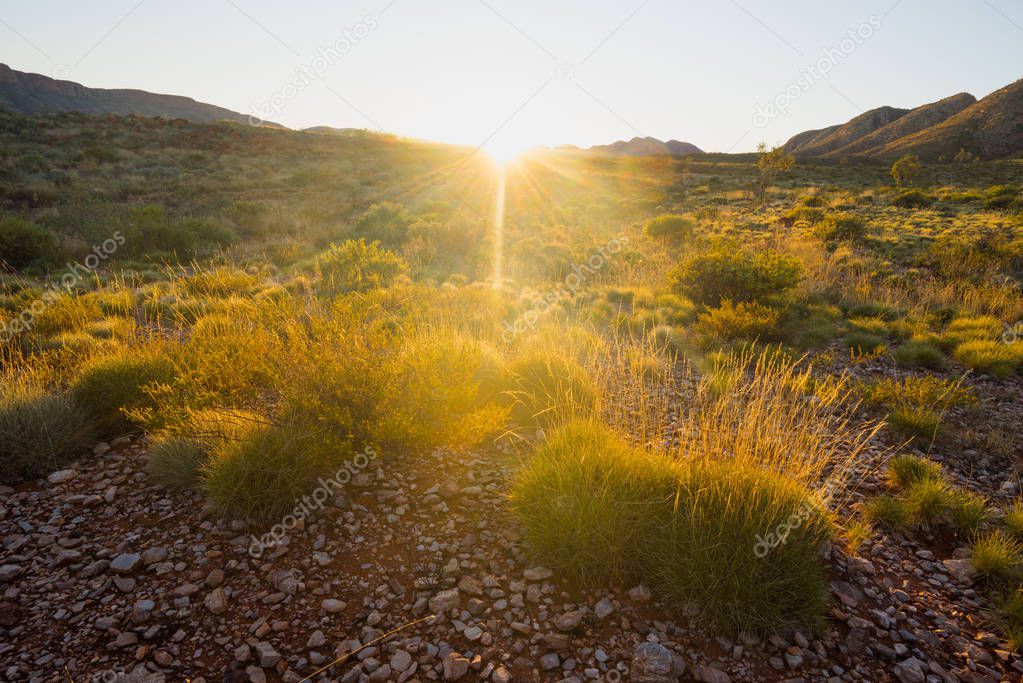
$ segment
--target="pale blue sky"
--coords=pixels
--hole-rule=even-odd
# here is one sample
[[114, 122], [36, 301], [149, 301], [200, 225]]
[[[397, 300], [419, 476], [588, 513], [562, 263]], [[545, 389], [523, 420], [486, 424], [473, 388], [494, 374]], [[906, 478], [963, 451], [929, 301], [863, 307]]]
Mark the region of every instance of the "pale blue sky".
[[[500, 152], [535, 144], [598, 144], [639, 135], [688, 140], [709, 151], [747, 151], [761, 140], [778, 144], [796, 132], [840, 122], [880, 104], [910, 107], [966, 90], [980, 97], [1023, 76], [1023, 4], [1018, 0], [869, 0], [842, 3], [804, 0], [640, 0], [551, 2], [540, 0], [319, 0], [288, 3], [272, 0], [97, 0], [88, 2], [0, 0], [0, 60], [14, 68], [63, 77], [95, 87], [129, 87], [185, 95], [246, 113], [271, 102], [271, 118], [293, 127], [320, 125], [378, 128], [410, 136], [486, 146]], [[333, 45], [348, 35], [342, 56], [314, 63], [318, 48]], [[784, 113], [756, 114], [788, 89], [792, 95]], [[831, 49], [829, 78], [804, 75]], [[303, 88], [293, 93], [284, 86], [298, 77]], [[859, 41], [842, 43], [850, 30], [861, 32]]]

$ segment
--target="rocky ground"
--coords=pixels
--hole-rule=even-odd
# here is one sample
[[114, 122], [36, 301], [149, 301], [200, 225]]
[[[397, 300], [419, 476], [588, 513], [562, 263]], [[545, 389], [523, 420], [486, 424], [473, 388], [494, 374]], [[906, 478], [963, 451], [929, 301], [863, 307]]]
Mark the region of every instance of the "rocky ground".
[[[5, 681], [345, 681], [619, 681], [958, 681], [1020, 681], [1023, 664], [984, 623], [983, 600], [959, 547], [923, 538], [880, 534], [851, 558], [836, 546], [826, 549], [833, 601], [826, 631], [734, 640], [692, 627], [681, 613], [661, 607], [644, 586], [614, 586], [602, 591], [581, 590], [528, 561], [505, 502], [510, 479], [522, 457], [510, 448], [470, 454], [439, 452], [411, 466], [382, 457], [362, 469], [347, 488], [290, 533], [287, 541], [253, 558], [251, 529], [210, 518], [198, 494], [172, 494], [147, 482], [144, 443], [121, 438], [46, 480], [0, 490], [0, 678]], [[972, 478], [1002, 500], [1016, 493], [1008, 464], [997, 458]], [[993, 389], [988, 415], [1019, 418], [1018, 387]], [[864, 491], [879, 488], [877, 480], [867, 479]], [[949, 463], [961, 476], [963, 463]]]

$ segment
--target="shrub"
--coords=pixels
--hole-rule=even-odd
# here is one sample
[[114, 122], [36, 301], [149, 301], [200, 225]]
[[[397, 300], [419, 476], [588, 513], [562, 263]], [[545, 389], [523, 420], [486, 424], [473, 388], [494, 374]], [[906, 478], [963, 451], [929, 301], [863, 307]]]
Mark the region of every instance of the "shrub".
[[980, 371], [998, 378], [1007, 378], [1016, 372], [1023, 363], [1023, 343], [1017, 342], [1010, 344], [1004, 344], [992, 341], [966, 341], [955, 348], [954, 357], [965, 366]]
[[1005, 511], [1003, 522], [1007, 530], [1017, 538], [1023, 541], [1023, 500], [1018, 499]]
[[863, 355], [872, 354], [881, 351], [885, 348], [885, 342], [884, 338], [874, 334], [863, 332], [850, 332], [845, 336], [846, 345], [851, 351], [857, 355]]
[[389, 248], [399, 247], [407, 241], [411, 219], [407, 210], [404, 206], [391, 202], [383, 202], [371, 206], [358, 220], [355, 227], [354, 236], [374, 241], [378, 241]]
[[150, 385], [168, 382], [173, 379], [174, 369], [170, 359], [156, 352], [149, 352], [133, 349], [95, 358], [82, 367], [70, 390], [75, 401], [96, 420], [97, 429], [103, 434], [112, 435], [131, 428], [125, 411], [143, 411], [156, 407], [145, 389]]
[[912, 520], [919, 525], [932, 525], [940, 521], [949, 509], [952, 500], [953, 492], [948, 483], [943, 480], [923, 479], [908, 486], [904, 494], [904, 500]]
[[552, 426], [575, 417], [584, 417], [594, 412], [597, 405], [597, 392], [592, 381], [584, 369], [576, 362], [553, 351], [529, 351], [512, 360], [507, 367], [512, 381], [512, 387], [506, 394], [511, 402], [511, 416], [519, 425], [538, 424], [542, 426]]
[[750, 340], [761, 339], [767, 341], [776, 336], [780, 315], [779, 310], [754, 302], [742, 302], [735, 304], [728, 300], [723, 300], [719, 306], [699, 315], [695, 329], [696, 333], [713, 340], [730, 341], [741, 339]]
[[866, 221], [856, 214], [844, 213], [830, 214], [814, 229], [814, 234], [823, 241], [832, 242], [859, 241], [866, 237], [868, 227]]
[[39, 388], [20, 383], [12, 384], [8, 381], [0, 394], [0, 481], [7, 484], [42, 476], [64, 465], [85, 452], [92, 438], [92, 428], [88, 419], [79, 408], [65, 398], [47, 393]]
[[243, 439], [253, 430], [267, 422], [255, 414], [246, 411], [228, 410], [203, 410], [191, 415], [189, 422], [162, 433], [152, 444], [149, 452], [148, 473], [154, 481], [172, 490], [181, 490], [193, 487], [198, 483], [201, 471], [213, 454], [225, 448], [229, 444]]
[[990, 580], [999, 583], [1019, 579], [1023, 563], [1023, 544], [1000, 530], [994, 530], [979, 537], [972, 543], [972, 563], [977, 571]]
[[1003, 325], [999, 320], [992, 316], [970, 317], [956, 318], [949, 323], [941, 336], [941, 342], [947, 349], [952, 350], [958, 345], [970, 341], [996, 341], [1002, 333]]
[[812, 626], [820, 622], [827, 588], [815, 555], [832, 530], [830, 520], [806, 489], [786, 477], [735, 461], [689, 461], [684, 464], [630, 447], [604, 427], [590, 422], [573, 422], [554, 432], [519, 474], [512, 489], [512, 508], [522, 521], [530, 550], [545, 564], [585, 580], [641, 580], [650, 583], [670, 601], [695, 606], [703, 620], [730, 631], [767, 631], [786, 626]]
[[645, 225], [645, 231], [648, 236], [657, 239], [663, 238], [678, 241], [682, 241], [691, 237], [696, 227], [696, 222], [690, 217], [672, 214], [665, 214], [652, 219]]
[[708, 251], [694, 253], [684, 258], [673, 270], [669, 276], [669, 285], [679, 294], [706, 305], [718, 306], [724, 298], [736, 302], [759, 301], [771, 296], [780, 295], [797, 286], [802, 273], [801, 263], [796, 258], [770, 251], [748, 252], [738, 248], [721, 245]]
[[1023, 646], [1023, 587], [1017, 587], [997, 593], [995, 597], [995, 621], [1002, 631], [1011, 650], [1017, 653]]
[[904, 489], [923, 481], [945, 481], [945, 476], [940, 464], [925, 458], [908, 455], [894, 457], [888, 464], [888, 480], [891, 485], [897, 488]]
[[888, 424], [895, 431], [906, 436], [925, 438], [932, 438], [936, 436], [941, 426], [941, 415], [931, 409], [920, 406], [899, 405], [892, 408], [888, 418]]
[[1019, 188], [1009, 185], [996, 185], [986, 189], [984, 193], [985, 200], [984, 207], [988, 209], [1005, 209], [1010, 208], [1013, 204], [1020, 192]]
[[525, 539], [532, 552], [549, 567], [586, 581], [608, 581], [641, 578], [646, 560], [636, 552], [645, 535], [655, 533], [658, 523], [671, 509], [671, 496], [678, 484], [678, 474], [668, 459], [654, 456], [632, 448], [607, 428], [594, 422], [576, 421], [554, 430], [516, 477], [511, 494], [512, 507], [523, 525]]
[[895, 206], [903, 208], [925, 208], [929, 206], [934, 202], [934, 198], [920, 190], [906, 190], [899, 193], [892, 202]]
[[960, 383], [929, 376], [910, 376], [900, 381], [888, 378], [863, 385], [863, 396], [868, 403], [886, 408], [890, 413], [890, 421], [893, 427], [909, 435], [918, 436], [935, 436], [940, 426], [942, 414], [950, 407], [971, 405], [976, 399], [974, 394]]
[[207, 461], [208, 454], [202, 445], [191, 439], [178, 436], [167, 436], [156, 439], [150, 446], [147, 470], [150, 477], [153, 481], [171, 490], [181, 490], [192, 488], [198, 482], [200, 470]]
[[279, 425], [264, 425], [253, 430], [241, 440], [229, 442], [215, 453], [201, 471], [202, 487], [215, 511], [227, 517], [255, 520], [264, 523], [278, 522], [294, 510], [299, 500], [317, 489], [319, 478], [331, 476], [353, 452], [350, 447], [333, 441], [326, 442], [302, 424], [289, 421]]
[[905, 367], [920, 367], [935, 370], [942, 370], [946, 364], [945, 357], [941, 350], [931, 343], [921, 340], [910, 340], [895, 350], [894, 357], [898, 364]]
[[814, 206], [803, 205], [796, 206], [784, 212], [781, 217], [783, 223], [790, 226], [799, 222], [805, 222], [811, 225], [815, 225], [819, 223], [824, 219], [825, 215], [824, 211]]
[[328, 250], [317, 258], [316, 267], [318, 278], [317, 287], [323, 294], [332, 295], [354, 291], [365, 291], [389, 286], [395, 278], [408, 270], [408, 266], [400, 256], [381, 247], [379, 242], [366, 243], [362, 238], [331, 245]]
[[10, 217], [0, 219], [0, 265], [15, 270], [20, 270], [31, 267], [39, 267], [44, 268], [57, 262], [61, 251], [55, 235], [49, 230], [24, 220]]
[[911, 519], [910, 511], [903, 500], [889, 495], [882, 495], [863, 502], [863, 513], [865, 518], [874, 524], [882, 524], [895, 529], [901, 529], [909, 526]]
[[676, 511], [651, 537], [654, 582], [673, 603], [696, 605], [703, 620], [733, 632], [768, 632], [783, 626], [819, 627], [826, 607], [827, 585], [817, 558], [821, 545], [832, 536], [832, 521], [811, 492], [789, 478], [739, 461], [710, 459], [687, 462], [682, 468]]
[[952, 493], [949, 503], [949, 515], [952, 526], [961, 534], [971, 536], [992, 517], [988, 505], [988, 501], [984, 496], [965, 490], [957, 490]]

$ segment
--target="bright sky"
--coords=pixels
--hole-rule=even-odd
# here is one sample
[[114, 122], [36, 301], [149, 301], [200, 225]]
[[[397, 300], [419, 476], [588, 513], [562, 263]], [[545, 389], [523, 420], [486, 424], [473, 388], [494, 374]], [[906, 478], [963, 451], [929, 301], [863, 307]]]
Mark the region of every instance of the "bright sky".
[[853, 3], [815, 0], [427, 0], [308, 0], [300, 3], [260, 0], [95, 0], [89, 2], [0, 0], [0, 60], [15, 68], [73, 80], [92, 87], [129, 87], [188, 96], [297, 127], [320, 125], [380, 129], [408, 136], [484, 146], [499, 156], [536, 144], [601, 144], [638, 135], [689, 141], [708, 151], [749, 151], [761, 140], [775, 144], [802, 130], [838, 123], [879, 105], [911, 107], [965, 90], [979, 97], [1023, 77], [1023, 4], [1018, 0], [866, 0]]

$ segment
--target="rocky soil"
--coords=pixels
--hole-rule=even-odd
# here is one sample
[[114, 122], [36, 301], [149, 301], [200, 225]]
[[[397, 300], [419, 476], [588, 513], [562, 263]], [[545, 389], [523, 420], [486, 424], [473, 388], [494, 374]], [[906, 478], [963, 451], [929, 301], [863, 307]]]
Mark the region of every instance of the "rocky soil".
[[[662, 607], [644, 586], [610, 586], [605, 590], [580, 589], [529, 561], [505, 502], [510, 480], [523, 456], [509, 448], [466, 454], [438, 452], [413, 464], [381, 457], [355, 476], [349, 487], [289, 533], [287, 541], [254, 558], [249, 551], [255, 529], [211, 518], [198, 494], [172, 494], [147, 482], [144, 443], [121, 439], [97, 447], [94, 455], [45, 480], [0, 490], [0, 678], [4, 681], [344, 681], [646, 681], [899, 681], [903, 683], [1020, 680], [1023, 660], [1010, 653], [983, 618], [983, 601], [961, 547], [935, 539], [880, 534], [851, 558], [836, 546], [825, 550], [833, 600], [828, 621], [822, 632], [731, 639], [689, 624], [683, 611]], [[972, 461], [971, 482], [1002, 501], [1016, 494], [1009, 460], [975, 458], [953, 451], [932, 453], [963, 478], [967, 457]], [[1020, 420], [1019, 387], [993, 386], [986, 412], [989, 419]], [[863, 491], [880, 488], [878, 480], [867, 478]]]

